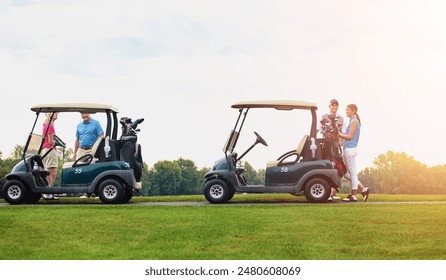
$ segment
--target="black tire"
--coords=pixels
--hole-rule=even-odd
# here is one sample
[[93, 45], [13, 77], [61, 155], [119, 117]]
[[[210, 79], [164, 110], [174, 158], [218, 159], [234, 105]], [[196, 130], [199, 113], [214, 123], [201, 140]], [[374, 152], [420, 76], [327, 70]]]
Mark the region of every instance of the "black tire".
[[213, 203], [224, 203], [228, 201], [233, 197], [234, 193], [229, 187], [225, 181], [218, 179], [213, 179], [206, 182], [204, 188], [204, 195], [208, 202]]
[[22, 204], [27, 202], [28, 194], [29, 192], [27, 188], [21, 181], [17, 180], [10, 180], [6, 182], [7, 183], [3, 186], [2, 193], [3, 197], [8, 203], [13, 204]]
[[304, 192], [305, 196], [309, 202], [316, 203], [326, 202], [328, 199], [330, 195], [331, 189], [329, 185], [326, 181], [326, 180], [319, 178], [314, 178], [307, 182], [305, 186]]
[[133, 192], [132, 189], [125, 189], [124, 197], [123, 199], [123, 203], [126, 203], [130, 201], [133, 196]]
[[107, 179], [100, 184], [98, 189], [98, 193], [100, 200], [104, 203], [109, 204], [113, 204], [122, 203], [124, 199], [125, 192], [123, 186], [119, 181], [112, 179]]
[[27, 199], [26, 203], [30, 204], [34, 204], [38, 202], [42, 196], [40, 193], [29, 193]]

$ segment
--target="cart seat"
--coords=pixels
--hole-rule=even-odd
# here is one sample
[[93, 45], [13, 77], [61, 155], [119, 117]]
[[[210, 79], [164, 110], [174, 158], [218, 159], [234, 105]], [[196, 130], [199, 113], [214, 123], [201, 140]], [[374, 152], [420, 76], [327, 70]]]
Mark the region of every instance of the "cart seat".
[[[91, 154], [95, 156], [98, 148], [100, 144], [103, 139], [102, 135], [101, 137], [98, 138], [94, 144], [91, 150]], [[74, 162], [65, 162], [63, 165], [63, 169], [67, 168], [71, 168], [73, 166]], [[93, 163], [98, 159], [96, 158], [92, 158], [94, 159], [90, 162]]]
[[[296, 149], [286, 153], [281, 156], [275, 161], [271, 161], [267, 163], [267, 167], [274, 167], [282, 165], [291, 164], [297, 163], [300, 159], [301, 158], [303, 149], [309, 138], [309, 136], [305, 135], [302, 139], [298, 145]], [[284, 158], [285, 159], [291, 156], [295, 156], [296, 158], [292, 161], [288, 161], [284, 162]]]

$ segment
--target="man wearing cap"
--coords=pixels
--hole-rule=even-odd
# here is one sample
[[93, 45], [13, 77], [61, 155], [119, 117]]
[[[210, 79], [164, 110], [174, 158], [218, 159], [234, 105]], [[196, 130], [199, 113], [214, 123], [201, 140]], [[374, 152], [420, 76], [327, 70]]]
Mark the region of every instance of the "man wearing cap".
[[[320, 131], [324, 138], [328, 138], [329, 136], [327, 130], [328, 126], [332, 123], [332, 119], [336, 120], [335, 121], [336, 126], [339, 132], [342, 132], [342, 130], [344, 122], [344, 118], [340, 115], [337, 112], [339, 105], [338, 101], [335, 99], [331, 99], [330, 102], [329, 109], [329, 113], [322, 115], [322, 118], [320, 123], [318, 123], [318, 130]], [[331, 194], [328, 200], [331, 201], [334, 199], [340, 199], [340, 197], [336, 196], [336, 190], [337, 189], [333, 188], [331, 190]], [[339, 147], [343, 146], [342, 145], [342, 139], [339, 138]]]

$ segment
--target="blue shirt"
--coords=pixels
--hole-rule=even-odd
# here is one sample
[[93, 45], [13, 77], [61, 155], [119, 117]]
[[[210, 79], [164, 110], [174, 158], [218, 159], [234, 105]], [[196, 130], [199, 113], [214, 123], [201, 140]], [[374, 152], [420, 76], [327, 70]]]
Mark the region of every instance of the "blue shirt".
[[78, 124], [76, 132], [76, 136], [79, 140], [79, 145], [82, 147], [92, 147], [100, 135], [104, 133], [100, 124], [98, 121], [90, 118], [91, 119], [87, 122], [82, 122]]
[[360, 131], [361, 126], [356, 116], [355, 116], [350, 119], [350, 122], [346, 130], [346, 134], [349, 134], [350, 132], [350, 125], [353, 121], [357, 122], [357, 124], [355, 132], [352, 139], [350, 140], [345, 140], [344, 144], [344, 148], [356, 148], [358, 144], [359, 141]]

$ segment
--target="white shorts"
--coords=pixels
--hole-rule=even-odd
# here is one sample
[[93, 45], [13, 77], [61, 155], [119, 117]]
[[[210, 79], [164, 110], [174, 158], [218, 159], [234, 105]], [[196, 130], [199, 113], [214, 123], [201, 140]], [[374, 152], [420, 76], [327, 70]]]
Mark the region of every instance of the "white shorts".
[[56, 150], [54, 149], [44, 148], [41, 154], [42, 156], [49, 150], [51, 150], [47, 156], [46, 157], [42, 159], [43, 164], [46, 169], [51, 168], [58, 168], [58, 154]]

